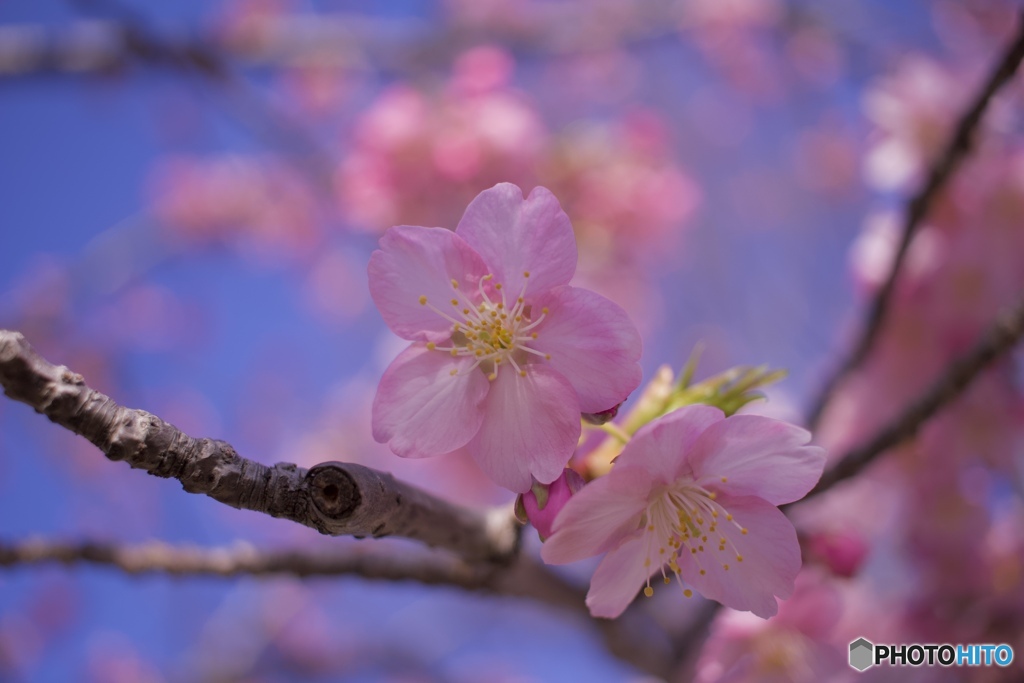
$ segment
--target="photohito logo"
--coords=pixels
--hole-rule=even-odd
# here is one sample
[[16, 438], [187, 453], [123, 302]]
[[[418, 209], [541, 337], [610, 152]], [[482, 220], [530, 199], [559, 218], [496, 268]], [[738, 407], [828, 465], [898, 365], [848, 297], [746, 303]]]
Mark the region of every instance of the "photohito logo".
[[911, 644], [907, 645], [875, 644], [862, 637], [849, 644], [849, 663], [852, 668], [862, 672], [872, 666], [883, 663], [904, 666], [992, 666], [1007, 667], [1013, 662], [1014, 656], [1013, 648], [1006, 644], [971, 644], [967, 645], [935, 644]]

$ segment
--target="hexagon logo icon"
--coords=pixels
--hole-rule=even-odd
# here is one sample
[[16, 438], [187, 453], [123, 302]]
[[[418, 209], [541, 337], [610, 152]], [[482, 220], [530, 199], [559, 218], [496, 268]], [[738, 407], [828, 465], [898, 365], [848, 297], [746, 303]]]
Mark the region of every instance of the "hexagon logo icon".
[[850, 666], [862, 672], [873, 665], [873, 644], [862, 637], [850, 643], [849, 650], [849, 662]]

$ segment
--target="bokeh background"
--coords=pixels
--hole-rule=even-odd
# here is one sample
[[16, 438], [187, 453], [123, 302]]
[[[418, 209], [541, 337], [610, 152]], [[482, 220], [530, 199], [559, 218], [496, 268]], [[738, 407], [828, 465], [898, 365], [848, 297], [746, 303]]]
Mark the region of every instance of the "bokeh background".
[[[750, 409], [798, 422], [858, 328], [865, 302], [886, 275], [904, 205], [1017, 24], [1018, 4], [1009, 0], [477, 0], [367, 2], [263, 0], [169, 2], [0, 2], [0, 328], [20, 330], [48, 359], [71, 367], [118, 402], [157, 414], [192, 434], [222, 438], [261, 463], [348, 460], [387, 470], [430, 490], [475, 506], [509, 502], [464, 456], [404, 462], [370, 438], [369, 407], [379, 374], [403, 344], [386, 329], [368, 297], [365, 264], [381, 233], [395, 223], [454, 227], [470, 198], [500, 180], [552, 189], [573, 221], [581, 253], [577, 280], [625, 306], [643, 332], [645, 376], [664, 363], [678, 367], [703, 342], [698, 378], [740, 364], [786, 368], [790, 375]], [[0, 569], [0, 681], [626, 681], [646, 675], [608, 653], [594, 623], [540, 604], [405, 583], [375, 583], [354, 579], [128, 577], [110, 569], [81, 566]], [[696, 659], [697, 680], [839, 680], [857, 675], [846, 666], [846, 644], [860, 635], [877, 642], [1009, 642], [1024, 658], [1024, 415], [1019, 354], [988, 372], [913, 442], [794, 515], [806, 550], [797, 593], [770, 622], [722, 609]], [[937, 202], [911, 249], [886, 327], [869, 362], [842, 387], [815, 438], [835, 455], [866, 438], [945, 368], [1024, 287], [1024, 90], [1016, 80], [990, 106], [975, 152]], [[8, 542], [35, 536], [137, 543], [152, 539], [209, 546], [245, 541], [257, 547], [331, 547], [355, 543], [217, 504], [107, 460], [91, 446], [7, 399], [0, 401], [0, 535]], [[639, 607], [668, 634], [683, 632], [700, 601], [663, 590]], [[865, 680], [1019, 680], [1014, 670], [870, 671]], [[589, 566], [566, 573], [584, 585]]]

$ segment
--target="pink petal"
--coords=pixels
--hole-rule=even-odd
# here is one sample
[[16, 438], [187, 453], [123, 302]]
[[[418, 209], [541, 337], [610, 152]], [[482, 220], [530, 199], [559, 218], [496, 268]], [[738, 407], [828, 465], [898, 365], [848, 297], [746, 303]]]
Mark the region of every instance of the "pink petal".
[[372, 253], [368, 269], [370, 293], [388, 327], [401, 337], [415, 341], [442, 341], [451, 336], [452, 323], [426, 305], [420, 303], [421, 296], [426, 296], [429, 304], [448, 314], [453, 308], [451, 301], [455, 294], [451, 280], [456, 280], [463, 292], [476, 293], [479, 278], [487, 273], [483, 260], [462, 238], [445, 229], [408, 226], [397, 226], [388, 230], [380, 240], [380, 249]]
[[542, 559], [549, 564], [566, 564], [599, 554], [618, 544], [638, 528], [651, 487], [651, 476], [640, 468], [620, 468], [617, 464], [610, 473], [588, 484], [567, 502], [555, 521], [553, 534], [545, 542], [541, 550]]
[[700, 485], [738, 496], [757, 496], [775, 505], [779, 505], [800, 499], [814, 486], [821, 476], [825, 460], [825, 451], [819, 447], [806, 445], [812, 436], [807, 430], [778, 420], [756, 415], [736, 415], [709, 427], [694, 445], [691, 465]]
[[694, 405], [681, 408], [646, 425], [638, 431], [615, 460], [616, 466], [639, 466], [647, 469], [655, 479], [664, 483], [670, 483], [689, 473], [691, 450], [700, 435], [712, 425], [725, 420], [724, 413], [718, 408], [706, 405]]
[[656, 567], [645, 566], [645, 540], [639, 533], [624, 544], [608, 553], [598, 566], [591, 580], [590, 590], [587, 595], [586, 603], [594, 617], [615, 618], [622, 614], [636, 596]]
[[372, 429], [375, 440], [381, 443], [388, 443], [393, 452], [404, 457], [424, 457], [448, 453], [466, 444], [478, 431], [484, 415], [483, 405], [490, 385], [480, 369], [469, 369], [474, 361], [465, 357], [454, 357], [443, 351], [428, 351], [422, 344], [413, 344], [395, 358], [382, 377], [372, 407]]
[[543, 322], [536, 328], [537, 338], [528, 345], [551, 356], [550, 364], [571, 382], [579, 396], [581, 410], [586, 413], [594, 413], [609, 409], [622, 402], [640, 383], [642, 371], [638, 363], [643, 348], [640, 335], [624, 310], [606, 298], [588, 290], [563, 285], [540, 297], [533, 307], [535, 318], [542, 306], [549, 309]]
[[515, 297], [522, 290], [525, 271], [530, 272], [528, 292], [538, 293], [569, 282], [575, 271], [577, 260], [577, 249], [570, 221], [551, 192], [542, 187], [536, 187], [525, 201], [519, 187], [508, 183], [501, 183], [480, 193], [468, 206], [457, 228], [457, 234], [476, 250], [491, 269], [497, 283], [501, 283]]
[[[778, 607], [775, 596], [785, 599], [791, 595], [801, 564], [800, 548], [793, 525], [776, 507], [758, 497], [720, 497], [716, 500], [727, 512], [732, 514], [736, 523], [748, 530], [746, 536], [732, 523], [720, 517], [716, 528], [728, 541], [725, 550], [720, 551], [716, 538], [710, 538], [704, 545], [705, 551], [692, 554], [685, 547], [678, 561], [682, 578], [701, 594], [736, 610], [747, 610], [765, 619], [777, 613]], [[742, 561], [737, 561], [737, 554], [743, 557]], [[706, 575], [699, 575], [702, 567]]]
[[515, 492], [524, 492], [530, 489], [533, 478], [542, 483], [550, 483], [560, 476], [573, 452], [581, 432], [580, 413], [575, 391], [565, 378], [545, 365], [532, 364], [525, 366], [528, 376], [522, 377], [509, 366], [502, 367], [490, 388], [484, 407], [484, 421], [479, 431], [469, 444], [471, 452], [483, 471], [496, 483]]

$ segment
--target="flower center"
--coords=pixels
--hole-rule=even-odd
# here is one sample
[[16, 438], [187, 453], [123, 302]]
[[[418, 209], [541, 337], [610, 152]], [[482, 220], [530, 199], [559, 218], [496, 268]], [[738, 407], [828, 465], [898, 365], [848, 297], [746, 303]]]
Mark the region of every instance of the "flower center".
[[[645, 566], [651, 566], [653, 558], [658, 558], [665, 584], [672, 581], [665, 571], [666, 565], [682, 586], [679, 558], [688, 553], [703, 577], [708, 568], [717, 562], [723, 570], [728, 572], [733, 556], [736, 562], [743, 562], [743, 557], [733, 543], [721, 530], [721, 524], [731, 525], [745, 536], [749, 531], [740, 525], [726, 509], [716, 502], [717, 494], [685, 479], [667, 488], [649, 503], [645, 515], [646, 523], [645, 534], [647, 546]], [[648, 578], [644, 593], [648, 597], [654, 594]], [[687, 597], [692, 597], [692, 590], [684, 587], [683, 593]], [[716, 543], [717, 552], [707, 552]]]
[[[526, 281], [531, 274], [524, 270], [524, 284], [519, 294], [511, 304], [501, 283], [495, 283], [490, 295], [484, 285], [494, 279], [492, 273], [480, 278], [475, 302], [460, 289], [458, 281], [451, 279], [452, 293], [450, 313], [435, 307], [424, 294], [419, 297], [419, 303], [429, 308], [452, 324], [451, 346], [439, 346], [433, 342], [426, 343], [428, 350], [448, 351], [453, 357], [472, 357], [475, 361], [470, 370], [481, 368], [493, 382], [502, 364], [511, 367], [521, 378], [526, 376], [525, 365], [535, 356], [549, 361], [551, 356], [530, 346], [540, 337], [536, 329], [549, 313], [548, 308], [543, 308], [540, 315], [534, 319], [532, 307], [525, 300]], [[452, 368], [450, 375], [458, 374], [459, 368]]]

